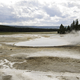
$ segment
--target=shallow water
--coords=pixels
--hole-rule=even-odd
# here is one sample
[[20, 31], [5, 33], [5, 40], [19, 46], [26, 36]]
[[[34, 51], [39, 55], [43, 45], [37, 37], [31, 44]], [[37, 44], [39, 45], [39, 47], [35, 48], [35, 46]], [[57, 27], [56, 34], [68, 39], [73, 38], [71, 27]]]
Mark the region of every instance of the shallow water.
[[58, 46], [65, 45], [69, 45], [71, 44], [67, 41], [60, 38], [48, 38], [40, 37], [42, 38], [38, 38], [33, 40], [22, 42], [15, 43], [15, 46], [29, 46], [36, 47], [40, 47], [53, 46]]

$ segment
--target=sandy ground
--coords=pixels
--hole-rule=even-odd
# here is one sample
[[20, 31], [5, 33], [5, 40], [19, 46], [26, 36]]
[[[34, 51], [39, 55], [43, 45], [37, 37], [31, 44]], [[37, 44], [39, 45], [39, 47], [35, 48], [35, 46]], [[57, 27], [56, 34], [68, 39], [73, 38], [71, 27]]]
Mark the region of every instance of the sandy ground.
[[14, 34], [12, 35], [0, 35], [0, 45], [1, 43], [0, 48], [0, 80], [45, 80], [43, 79], [50, 80], [80, 80], [80, 46], [62, 46], [52, 47], [48, 47], [40, 48], [42, 47], [35, 48], [21, 47], [17, 47], [13, 45], [5, 44], [6, 43], [14, 43], [22, 41], [28, 41], [36, 38], [43, 37], [47, 37], [47, 38], [55, 35], [51, 34], [46, 34], [48, 35], [44, 34], [17, 34], [19, 35]]

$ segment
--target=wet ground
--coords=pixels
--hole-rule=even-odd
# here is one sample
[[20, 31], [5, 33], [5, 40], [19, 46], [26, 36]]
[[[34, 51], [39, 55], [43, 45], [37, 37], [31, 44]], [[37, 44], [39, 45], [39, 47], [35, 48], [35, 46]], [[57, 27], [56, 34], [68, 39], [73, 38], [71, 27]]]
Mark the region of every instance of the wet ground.
[[[45, 38], [47, 37], [48, 38], [53, 36], [54, 38], [54, 34], [32, 34], [34, 35], [30, 34], [18, 34], [17, 37], [14, 33], [13, 35], [0, 35], [0, 45], [1, 43], [0, 48], [0, 80], [45, 80], [43, 79], [50, 80], [80, 80], [80, 47], [79, 45], [71, 46], [67, 45], [69, 46], [64, 46], [48, 47], [24, 47], [14, 46], [13, 43], [24, 41], [27, 41], [41, 37], [45, 37]], [[55, 35], [58, 36], [60, 35]]]

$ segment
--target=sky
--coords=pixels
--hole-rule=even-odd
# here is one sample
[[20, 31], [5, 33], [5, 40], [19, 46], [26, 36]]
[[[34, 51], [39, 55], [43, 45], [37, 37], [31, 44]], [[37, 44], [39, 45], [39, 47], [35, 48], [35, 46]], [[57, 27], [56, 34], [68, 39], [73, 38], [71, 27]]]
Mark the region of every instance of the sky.
[[78, 19], [80, 22], [80, 0], [0, 0], [0, 24], [3, 25], [1, 24], [6, 25], [14, 25], [29, 26], [60, 26], [60, 24], [62, 24], [66, 26], [71, 24], [73, 21], [74, 20]]

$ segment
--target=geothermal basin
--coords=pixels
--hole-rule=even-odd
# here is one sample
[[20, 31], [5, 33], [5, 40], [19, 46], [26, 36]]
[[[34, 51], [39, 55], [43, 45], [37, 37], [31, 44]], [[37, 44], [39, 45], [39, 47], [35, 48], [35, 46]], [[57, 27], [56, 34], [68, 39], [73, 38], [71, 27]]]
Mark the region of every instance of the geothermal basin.
[[[0, 69], [0, 80], [45, 80], [43, 79], [48, 80], [80, 80], [80, 55], [79, 36], [78, 34], [80, 33], [75, 34], [71, 34], [63, 35], [49, 33], [45, 34], [41, 33], [33, 33], [29, 34], [25, 33], [27, 34], [16, 34], [10, 35], [12, 34], [6, 35], [0, 35]], [[71, 45], [73, 46], [68, 46]]]

